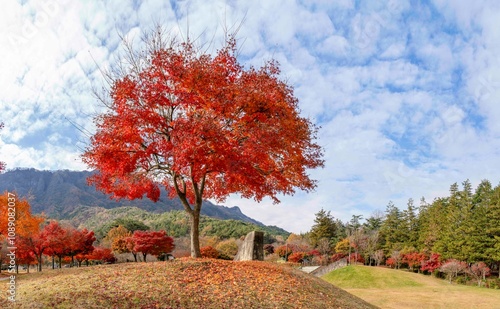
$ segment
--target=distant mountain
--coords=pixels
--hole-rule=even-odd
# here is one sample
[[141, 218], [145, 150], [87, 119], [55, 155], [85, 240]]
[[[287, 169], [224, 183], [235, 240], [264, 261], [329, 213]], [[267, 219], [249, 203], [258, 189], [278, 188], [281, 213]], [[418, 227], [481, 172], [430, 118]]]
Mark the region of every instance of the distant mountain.
[[[9, 191], [16, 191], [18, 195], [29, 199], [33, 213], [44, 213], [54, 219], [65, 219], [71, 216], [83, 206], [92, 207], [96, 206], [108, 209], [126, 206], [132, 206], [155, 213], [160, 213], [175, 210], [184, 210], [178, 199], [169, 199], [166, 191], [162, 189], [160, 200], [156, 203], [146, 198], [138, 200], [122, 200], [118, 201], [110, 199], [109, 196], [97, 191], [93, 186], [88, 186], [86, 180], [93, 173], [86, 171], [71, 171], [67, 170], [49, 171], [42, 171], [34, 169], [16, 169], [0, 174], [0, 192]], [[257, 225], [264, 226], [261, 222], [255, 220], [243, 214], [238, 206], [230, 207], [215, 205], [207, 200], [203, 203], [202, 214], [213, 218], [239, 220]]]

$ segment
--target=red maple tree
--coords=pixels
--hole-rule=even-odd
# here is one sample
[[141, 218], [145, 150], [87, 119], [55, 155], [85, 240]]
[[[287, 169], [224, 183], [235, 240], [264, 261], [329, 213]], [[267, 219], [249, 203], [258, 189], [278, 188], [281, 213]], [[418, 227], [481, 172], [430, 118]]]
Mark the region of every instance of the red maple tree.
[[424, 254], [426, 253], [415, 252], [411, 252], [404, 254], [402, 259], [403, 263], [406, 263], [412, 272], [416, 267], [419, 273], [420, 272], [420, 268], [419, 268], [422, 264], [427, 258], [428, 257]]
[[94, 243], [96, 239], [93, 231], [88, 231], [87, 229], [79, 230], [70, 228], [66, 230], [67, 235], [67, 256], [71, 257], [71, 265], [74, 265], [74, 257], [79, 254], [87, 254], [91, 253], [94, 249], [93, 243]]
[[47, 237], [47, 248], [44, 253], [46, 255], [52, 257], [52, 269], [56, 268], [55, 267], [55, 257], [58, 257], [59, 265], [60, 268], [62, 264], [62, 260], [67, 254], [68, 250], [68, 246], [67, 231], [62, 227], [61, 227], [57, 221], [52, 221], [43, 228], [45, 232]]
[[161, 254], [167, 254], [171, 252], [174, 248], [174, 241], [172, 237], [168, 236], [165, 231], [142, 231], [138, 230], [133, 233], [132, 240], [133, 238], [134, 246], [133, 252], [142, 252], [144, 262], [146, 262], [146, 258], [148, 254], [152, 255], [157, 256]]
[[292, 194], [298, 189], [309, 191], [315, 188], [316, 182], [309, 177], [306, 170], [323, 166], [322, 149], [315, 141], [317, 129], [309, 120], [300, 116], [296, 97], [291, 86], [279, 79], [279, 68], [275, 62], [269, 62], [261, 68], [245, 68], [237, 62], [235, 40], [230, 36], [226, 45], [212, 56], [202, 52], [191, 42], [177, 43], [173, 40], [165, 40], [163, 33], [155, 31], [143, 52], [135, 52], [131, 44], [126, 59], [132, 68], [107, 77], [111, 87], [109, 93], [101, 98], [110, 110], [95, 118], [97, 130], [82, 157], [83, 161], [98, 172], [89, 179], [90, 183], [115, 198], [141, 198], [145, 195], [155, 202], [159, 199], [161, 185], [166, 189], [172, 197], [178, 196], [190, 218], [192, 257], [200, 257], [199, 222], [203, 199], [222, 201], [231, 193], [240, 193], [243, 198], [253, 198], [258, 201], [267, 196], [277, 203], [279, 194]]
[[47, 233], [44, 230], [32, 235], [24, 237], [20, 237], [16, 246], [21, 247], [29, 254], [30, 253], [34, 255], [36, 259], [38, 266], [38, 271], [42, 271], [42, 258], [49, 245], [47, 238]]
[[431, 273], [440, 268], [442, 264], [441, 261], [441, 255], [437, 253], [432, 253], [428, 260], [426, 260], [422, 261], [421, 268], [422, 271], [427, 271]]
[[[113, 263], [117, 260], [116, 259], [111, 250], [112, 249], [100, 247], [95, 247], [93, 251], [90, 253], [83, 255], [79, 258], [82, 260], [92, 261], [96, 261], [106, 263]], [[79, 256], [78, 254], [77, 257]]]

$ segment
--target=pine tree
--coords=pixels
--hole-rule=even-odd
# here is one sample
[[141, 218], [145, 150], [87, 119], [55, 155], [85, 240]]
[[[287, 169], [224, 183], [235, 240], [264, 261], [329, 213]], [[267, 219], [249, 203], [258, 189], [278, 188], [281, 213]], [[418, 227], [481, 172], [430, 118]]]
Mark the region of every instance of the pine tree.
[[[500, 203], [500, 184], [493, 189], [491, 194], [491, 198], [488, 209], [487, 207], [486, 215], [487, 225], [485, 231], [486, 236], [487, 234], [487, 242], [488, 246], [485, 251], [487, 259], [492, 262], [497, 264], [497, 266], [500, 270]], [[500, 271], [499, 273], [499, 279], [500, 277]]]
[[383, 213], [379, 211], [373, 214], [367, 219], [363, 225], [364, 229], [367, 231], [376, 231], [380, 230], [380, 228], [383, 222]]
[[419, 218], [421, 227], [419, 241], [422, 245], [421, 250], [428, 252], [434, 252], [442, 254], [443, 251], [447, 250], [447, 243], [443, 240], [445, 232], [446, 220], [446, 214], [448, 203], [448, 198], [436, 198], [432, 204], [420, 209]]
[[394, 250], [398, 250], [402, 249], [403, 245], [406, 240], [403, 224], [402, 212], [390, 201], [386, 208], [386, 214], [385, 219], [381, 226], [380, 231], [380, 238], [382, 242], [382, 246], [386, 254], [391, 252]]
[[413, 198], [409, 198], [407, 205], [407, 209], [404, 210], [402, 216], [404, 226], [404, 230], [407, 234], [407, 241], [403, 244], [407, 247], [417, 248], [417, 245], [419, 233], [419, 224], [418, 220], [417, 213], [418, 208], [414, 204]]
[[462, 255], [465, 256], [467, 261], [471, 263], [487, 260], [487, 249], [491, 246], [490, 239], [486, 231], [489, 224], [487, 214], [491, 204], [491, 197], [493, 192], [490, 181], [483, 180], [476, 189], [474, 196], [470, 197], [471, 206], [465, 205], [466, 209], [470, 210], [460, 230], [463, 231], [464, 239], [464, 244], [462, 247]]
[[326, 238], [333, 244], [335, 244], [337, 240], [337, 226], [335, 221], [329, 210], [327, 213], [323, 208], [317, 213], [315, 215], [316, 217], [314, 221], [315, 223], [312, 227], [309, 233], [309, 238], [312, 244], [315, 248], [319, 243], [322, 238]]

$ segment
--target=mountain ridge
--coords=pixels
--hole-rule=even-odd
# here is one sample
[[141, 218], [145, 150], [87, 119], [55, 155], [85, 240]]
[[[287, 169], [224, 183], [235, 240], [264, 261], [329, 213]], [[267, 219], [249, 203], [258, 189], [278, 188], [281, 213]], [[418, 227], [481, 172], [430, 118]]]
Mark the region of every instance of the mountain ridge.
[[[56, 170], [55, 171], [39, 170], [32, 168], [19, 168], [6, 171], [0, 175], [0, 188], [1, 192], [7, 191], [11, 192], [15, 191], [20, 197], [24, 197], [29, 200], [33, 213], [39, 214], [43, 212], [49, 217], [57, 219], [65, 219], [81, 206], [94, 207], [101, 207], [107, 209], [129, 206], [156, 213], [167, 212], [173, 210], [185, 210], [178, 199], [169, 199], [164, 188], [161, 188], [160, 200], [156, 203], [148, 199], [126, 200], [114, 200], [105, 194], [88, 185], [86, 179], [94, 172], [86, 171]], [[229, 207], [214, 204], [204, 199], [201, 213], [207, 216], [222, 219], [230, 219], [239, 220], [261, 226], [265, 226], [264, 224], [243, 214], [238, 206]]]

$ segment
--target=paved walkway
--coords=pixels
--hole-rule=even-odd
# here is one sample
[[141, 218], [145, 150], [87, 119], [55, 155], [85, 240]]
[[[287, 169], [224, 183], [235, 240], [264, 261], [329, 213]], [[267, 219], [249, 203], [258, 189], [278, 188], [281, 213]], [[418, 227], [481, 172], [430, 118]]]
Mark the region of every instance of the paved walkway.
[[307, 273], [310, 273], [315, 270], [319, 268], [321, 266], [306, 266], [302, 267], [299, 269]]

